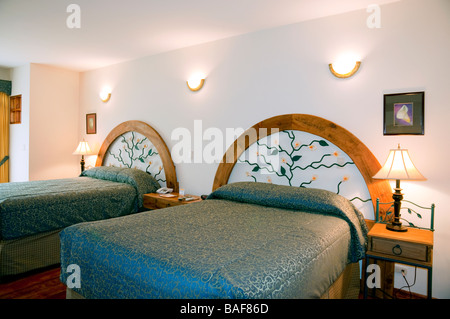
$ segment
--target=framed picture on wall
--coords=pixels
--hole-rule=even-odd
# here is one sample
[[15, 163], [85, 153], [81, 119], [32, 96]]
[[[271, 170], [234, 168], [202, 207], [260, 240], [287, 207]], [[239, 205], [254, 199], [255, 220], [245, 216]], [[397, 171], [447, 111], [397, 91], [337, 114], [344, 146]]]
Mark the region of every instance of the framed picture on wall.
[[384, 118], [383, 131], [384, 135], [424, 135], [424, 92], [414, 92], [410, 93], [386, 94], [384, 96]]
[[96, 113], [89, 113], [91, 114], [86, 114], [86, 133], [89, 134], [96, 134]]

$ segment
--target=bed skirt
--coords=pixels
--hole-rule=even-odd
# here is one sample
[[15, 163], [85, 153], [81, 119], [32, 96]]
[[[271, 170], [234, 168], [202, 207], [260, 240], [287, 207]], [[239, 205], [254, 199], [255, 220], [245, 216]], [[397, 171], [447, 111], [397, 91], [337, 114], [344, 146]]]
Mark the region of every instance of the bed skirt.
[[322, 296], [321, 299], [358, 299], [360, 291], [360, 267], [359, 262], [355, 262], [347, 265], [347, 266], [338, 278], [328, 289]]
[[56, 230], [52, 231], [21, 238], [9, 240], [0, 240], [0, 282], [7, 281], [10, 277], [38, 269], [61, 263], [60, 262], [60, 243], [59, 234], [61, 230]]
[[[347, 265], [347, 266], [337, 279], [327, 290], [322, 296], [321, 299], [358, 299], [360, 290], [360, 267], [359, 262], [355, 262]], [[66, 292], [66, 299], [84, 299], [84, 297], [71, 289], [67, 287]]]

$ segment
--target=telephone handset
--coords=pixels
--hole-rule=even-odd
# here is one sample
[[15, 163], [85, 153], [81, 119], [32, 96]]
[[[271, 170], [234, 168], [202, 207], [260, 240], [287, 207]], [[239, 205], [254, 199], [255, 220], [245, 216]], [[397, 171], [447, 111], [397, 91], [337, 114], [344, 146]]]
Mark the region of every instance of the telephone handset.
[[167, 194], [173, 192], [173, 189], [171, 188], [165, 187], [161, 187], [163, 188], [159, 188], [156, 192], [160, 194]]

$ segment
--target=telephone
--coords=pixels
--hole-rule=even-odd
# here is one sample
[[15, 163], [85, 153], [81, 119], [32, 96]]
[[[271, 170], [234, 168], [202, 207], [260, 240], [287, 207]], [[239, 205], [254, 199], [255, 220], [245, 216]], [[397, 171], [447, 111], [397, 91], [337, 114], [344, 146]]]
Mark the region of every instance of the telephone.
[[159, 188], [156, 192], [160, 194], [167, 194], [172, 192], [173, 190], [172, 188], [162, 187], [163, 188]]

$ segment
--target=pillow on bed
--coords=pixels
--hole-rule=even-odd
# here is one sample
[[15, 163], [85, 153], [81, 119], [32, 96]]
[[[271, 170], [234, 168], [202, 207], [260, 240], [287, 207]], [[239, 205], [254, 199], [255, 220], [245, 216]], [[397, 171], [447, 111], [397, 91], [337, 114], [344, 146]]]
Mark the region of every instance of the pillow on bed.
[[152, 193], [161, 187], [157, 180], [150, 174], [135, 168], [124, 168], [104, 166], [99, 166], [83, 171], [81, 176], [85, 176], [100, 179], [129, 184], [135, 187], [140, 196], [147, 193]]
[[235, 182], [223, 186], [217, 189], [208, 196], [209, 199], [214, 198], [219, 198], [242, 202], [289, 209], [316, 211], [323, 211], [326, 206], [330, 207], [335, 206], [354, 206], [347, 199], [342, 196], [327, 190], [314, 188], [297, 187], [258, 182]]

